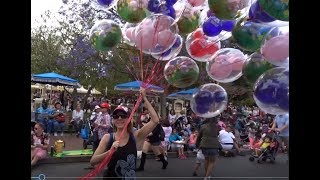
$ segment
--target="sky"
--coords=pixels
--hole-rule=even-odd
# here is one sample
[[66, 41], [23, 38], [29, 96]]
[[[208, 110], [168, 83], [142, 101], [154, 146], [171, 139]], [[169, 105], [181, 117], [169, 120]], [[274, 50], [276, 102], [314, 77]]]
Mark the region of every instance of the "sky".
[[62, 4], [62, 0], [31, 0], [31, 19], [32, 25], [30, 26], [34, 27], [35, 25], [35, 19], [39, 19], [42, 13], [43, 14], [46, 10], [50, 10], [54, 12], [57, 12], [59, 8]]

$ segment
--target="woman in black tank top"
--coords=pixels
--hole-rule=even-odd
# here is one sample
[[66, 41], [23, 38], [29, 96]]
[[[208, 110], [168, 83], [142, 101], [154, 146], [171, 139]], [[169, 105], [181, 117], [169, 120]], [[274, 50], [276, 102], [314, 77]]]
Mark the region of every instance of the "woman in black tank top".
[[129, 123], [126, 130], [123, 135], [121, 141], [119, 142], [120, 135], [124, 128], [130, 114], [129, 109], [123, 106], [119, 106], [114, 110], [112, 114], [114, 127], [114, 134], [105, 134], [101, 140], [98, 147], [94, 153], [90, 161], [91, 164], [94, 165], [98, 164], [105, 159], [108, 155], [110, 151], [110, 147], [115, 148], [115, 152], [113, 154], [107, 167], [108, 167], [104, 175], [105, 179], [110, 180], [110, 177], [115, 177], [113, 179], [135, 179], [135, 174], [137, 151], [137, 144], [141, 144], [147, 136], [157, 125], [159, 121], [159, 118], [156, 112], [146, 97], [146, 90], [141, 87], [140, 92], [144, 101], [145, 107], [149, 110], [151, 119], [147, 124], [140, 129], [132, 132], [133, 127], [132, 122]]

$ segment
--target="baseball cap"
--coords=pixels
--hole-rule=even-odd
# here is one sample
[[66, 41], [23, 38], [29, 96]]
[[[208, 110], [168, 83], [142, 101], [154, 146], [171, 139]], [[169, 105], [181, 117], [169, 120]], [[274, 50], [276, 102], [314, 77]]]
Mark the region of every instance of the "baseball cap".
[[98, 106], [100, 106], [100, 108], [105, 108], [109, 109], [110, 107], [111, 106], [107, 103], [102, 103]]
[[129, 111], [128, 107], [123, 106], [119, 105], [113, 112], [112, 114], [114, 115], [118, 113], [119, 112], [121, 112], [127, 115], [129, 115]]

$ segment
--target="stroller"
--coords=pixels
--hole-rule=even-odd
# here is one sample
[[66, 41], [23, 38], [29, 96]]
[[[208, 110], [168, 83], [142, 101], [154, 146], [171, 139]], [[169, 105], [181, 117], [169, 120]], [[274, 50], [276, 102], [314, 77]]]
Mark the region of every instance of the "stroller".
[[260, 163], [266, 162], [269, 158], [271, 164], [275, 163], [275, 158], [279, 149], [280, 145], [278, 138], [278, 136], [276, 132], [273, 132], [268, 134], [263, 138], [269, 137], [271, 141], [270, 140], [270, 145], [261, 152], [259, 156], [253, 155], [249, 158], [250, 161], [254, 161], [256, 157], [258, 159], [257, 162]]

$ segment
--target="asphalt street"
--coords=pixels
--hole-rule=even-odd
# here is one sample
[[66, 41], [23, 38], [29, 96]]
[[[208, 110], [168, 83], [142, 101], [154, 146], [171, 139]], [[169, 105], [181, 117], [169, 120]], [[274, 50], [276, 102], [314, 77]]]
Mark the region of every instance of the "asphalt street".
[[[215, 179], [229, 179], [227, 180], [235, 179], [257, 179], [261, 180], [268, 179], [288, 179], [289, 173], [289, 165], [286, 161], [287, 157], [286, 154], [279, 154], [276, 159], [276, 164], [271, 164], [267, 162], [263, 164], [259, 164], [256, 162], [249, 162], [249, 155], [245, 156], [228, 157], [219, 157], [216, 168], [213, 173]], [[188, 159], [182, 160], [175, 158], [168, 158], [169, 164], [166, 170], [161, 170], [162, 163], [152, 159], [147, 159], [145, 167], [145, 171], [136, 173], [138, 179], [196, 179], [203, 179], [204, 173], [204, 168], [202, 164], [198, 173], [199, 177], [193, 177], [192, 174], [195, 162], [195, 157], [189, 157]], [[84, 162], [78, 163], [43, 164], [34, 167], [31, 172], [31, 179], [48, 179], [52, 180], [73, 179], [78, 179], [91, 171], [88, 169], [89, 163]], [[102, 172], [99, 176], [93, 179], [101, 179]], [[140, 163], [138, 159], [137, 166]]]

